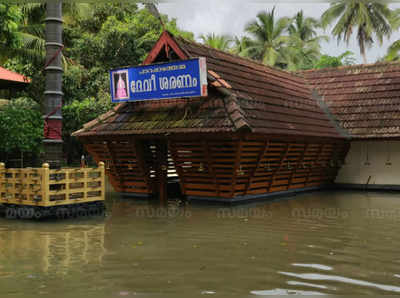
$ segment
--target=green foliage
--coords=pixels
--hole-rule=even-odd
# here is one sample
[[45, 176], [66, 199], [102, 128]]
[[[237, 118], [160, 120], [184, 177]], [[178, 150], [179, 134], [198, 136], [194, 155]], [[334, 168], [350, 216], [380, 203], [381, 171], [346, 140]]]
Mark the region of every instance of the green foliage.
[[231, 42], [232, 44], [232, 39], [230, 36], [224, 35], [219, 35], [212, 33], [210, 33], [206, 35], [201, 35], [200, 37], [203, 43], [213, 48], [220, 49], [218, 50], [226, 51], [230, 50]]
[[[109, 70], [118, 67], [140, 64], [145, 58], [163, 30], [159, 20], [152, 15], [145, 9], [139, 10], [136, 5], [113, 4], [111, 9], [109, 5], [101, 4], [93, 6], [92, 14], [86, 18], [81, 19], [72, 26], [66, 27], [66, 38], [69, 44], [63, 52], [71, 63], [65, 68], [64, 79], [64, 102], [69, 103], [89, 97], [93, 97], [102, 102], [110, 101], [109, 90]], [[176, 24], [176, 20], [169, 21], [168, 17], [163, 16], [166, 28], [176, 35], [180, 35], [189, 39], [193, 39], [193, 34], [179, 29]]]
[[44, 34], [45, 4], [31, 3], [18, 6], [21, 13], [21, 19], [18, 25], [16, 34], [19, 41], [19, 46], [14, 48], [7, 54], [11, 57], [17, 57], [22, 58], [26, 61], [37, 65], [43, 62], [45, 55], [45, 47]]
[[392, 31], [391, 22], [393, 13], [383, 1], [373, 0], [368, 1], [364, 0], [336, 0], [331, 3], [331, 7], [322, 15], [322, 25], [326, 27], [331, 24], [335, 24], [332, 30], [332, 34], [337, 38], [338, 42], [343, 40], [348, 43], [353, 33], [357, 31], [357, 38], [360, 50], [361, 53], [364, 59], [364, 63], [367, 63], [366, 53], [366, 49], [372, 46], [375, 38], [382, 44], [384, 36], [389, 37]]
[[286, 64], [283, 52], [289, 37], [284, 35], [291, 21], [290, 18], [284, 17], [285, 18], [276, 19], [275, 14], [275, 7], [270, 12], [266, 11], [257, 14], [257, 19], [247, 24], [245, 30], [252, 38], [251, 42], [247, 49], [244, 51], [246, 56], [259, 61], [266, 65], [272, 66], [276, 66], [280, 64]]
[[20, 23], [22, 19], [22, 15], [20, 11], [16, 6], [0, 3], [0, 63], [4, 61], [11, 52], [11, 49], [15, 49], [19, 47], [20, 41], [18, 35], [18, 28]]
[[[384, 58], [385, 61], [399, 61], [400, 59], [400, 40], [396, 40], [388, 49], [386, 55]], [[390, 22], [392, 26], [393, 30], [398, 30], [400, 27], [400, 9], [395, 9], [392, 13], [391, 15]]]
[[18, 27], [22, 17], [20, 10], [15, 6], [7, 4], [0, 3], [0, 44], [4, 46], [15, 47], [18, 43], [18, 39], [16, 34], [18, 31]]
[[81, 101], [75, 100], [69, 104], [63, 106], [62, 112], [63, 114], [64, 124], [63, 131], [64, 137], [68, 137], [71, 133], [81, 128], [83, 123], [86, 123], [96, 118], [100, 115], [106, 112], [112, 108], [112, 105], [110, 101], [104, 102], [98, 101], [94, 98], [87, 98]]
[[399, 61], [400, 59], [400, 40], [397, 40], [389, 47], [386, 55], [385, 58], [386, 61]]
[[251, 44], [251, 39], [248, 37], [246, 36], [238, 37], [236, 35], [233, 41], [233, 45], [231, 49], [230, 50], [232, 53], [241, 56], [245, 56], [246, 52], [246, 50]]
[[81, 101], [75, 100], [69, 104], [63, 106], [62, 112], [63, 114], [63, 129], [64, 151], [67, 152], [67, 156], [70, 163], [75, 158], [79, 158], [83, 151], [82, 145], [74, 138], [70, 137], [72, 133], [82, 128], [83, 124], [84, 124], [96, 118], [102, 114], [106, 112], [112, 108], [112, 104], [109, 100], [105, 101], [99, 101], [94, 98], [87, 98]]
[[321, 55], [319, 42], [314, 40], [308, 41], [302, 41], [299, 37], [294, 35], [289, 37], [288, 46], [284, 49], [283, 54], [286, 61], [285, 68], [291, 71], [309, 69], [313, 67], [315, 61], [318, 61]]
[[314, 64], [321, 56], [321, 50], [320, 41], [327, 40], [327, 36], [318, 36], [316, 29], [320, 26], [317, 20], [309, 17], [305, 17], [303, 11], [298, 12], [292, 19], [286, 17], [278, 19], [275, 16], [275, 8], [271, 11], [261, 12], [257, 15], [257, 19], [249, 23], [246, 27], [246, 31], [251, 37], [236, 38], [233, 52], [259, 61], [266, 65], [278, 67], [292, 71], [302, 69], [307, 69], [312, 68]]
[[192, 32], [179, 29], [176, 22], [177, 20], [174, 18], [169, 21], [167, 16], [164, 16], [165, 20], [167, 22], [165, 25], [167, 30], [175, 36], [179, 36], [185, 39], [189, 40], [194, 41], [194, 35]]
[[325, 36], [318, 36], [316, 29], [320, 27], [319, 23], [316, 19], [309, 17], [305, 17], [303, 11], [299, 11], [292, 19], [292, 23], [288, 27], [289, 36], [288, 45], [285, 51], [285, 56], [287, 63], [287, 69], [290, 70], [309, 69], [313, 67], [314, 63], [321, 57], [321, 49], [320, 42], [329, 39]]
[[296, 36], [300, 39], [304, 41], [312, 40], [317, 34], [316, 29], [320, 27], [320, 25], [319, 21], [313, 18], [304, 16], [304, 12], [301, 10], [293, 17], [292, 22], [288, 27], [288, 31], [291, 36]]
[[43, 122], [39, 107], [31, 98], [19, 98], [12, 101], [0, 110], [0, 137], [2, 141], [0, 143], [0, 151], [7, 153], [16, 152], [30, 152], [39, 153], [41, 146], [43, 131]]
[[317, 63], [315, 63], [314, 68], [319, 69], [333, 67], [337, 67], [347, 65], [351, 65], [355, 63], [354, 53], [350, 51], [346, 51], [346, 52], [339, 56], [336, 56], [322, 55]]
[[[79, 22], [79, 28], [83, 31], [91, 33], [96, 33], [100, 31], [103, 25], [107, 20], [110, 16], [114, 16], [118, 21], [123, 21], [128, 19], [136, 13], [138, 9], [137, 5], [131, 2], [125, 2], [113, 3], [109, 2], [111, 3], [91, 4], [89, 6], [90, 14], [86, 13], [86, 17], [82, 18]], [[86, 7], [85, 10], [89, 10]]]

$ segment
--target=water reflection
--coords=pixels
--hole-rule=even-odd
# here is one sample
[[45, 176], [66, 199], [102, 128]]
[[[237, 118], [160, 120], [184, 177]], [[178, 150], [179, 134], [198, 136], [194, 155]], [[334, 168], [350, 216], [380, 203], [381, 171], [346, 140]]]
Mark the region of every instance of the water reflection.
[[[9, 277], [17, 277], [20, 273], [29, 271], [50, 274], [67, 274], [69, 270], [77, 266], [83, 266], [87, 264], [96, 264], [101, 265], [105, 253], [104, 242], [105, 226], [103, 223], [97, 224], [70, 224], [62, 226], [58, 223], [52, 223], [40, 224], [8, 221], [9, 230], [2, 229], [0, 232], [0, 258], [2, 266], [0, 268], [0, 276], [11, 274]], [[16, 270], [21, 263], [21, 271]]]
[[205, 204], [189, 204], [173, 200], [165, 207], [143, 201], [110, 197], [108, 201], [108, 217], [74, 221], [37, 223], [0, 219], [0, 297], [7, 297], [47, 297], [87, 297], [156, 296], [164, 297], [169, 294], [183, 296], [199, 294], [208, 295], [237, 295], [241, 296], [291, 294], [395, 294], [399, 292], [400, 264], [398, 249], [400, 242], [399, 224], [400, 218], [400, 201], [396, 193], [331, 192], [318, 192], [298, 196], [294, 199], [260, 202], [233, 207]]

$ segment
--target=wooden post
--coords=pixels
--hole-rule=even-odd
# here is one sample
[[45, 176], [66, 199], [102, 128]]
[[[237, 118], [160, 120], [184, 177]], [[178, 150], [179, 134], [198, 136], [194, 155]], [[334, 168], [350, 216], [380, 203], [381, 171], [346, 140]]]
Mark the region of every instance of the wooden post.
[[83, 195], [83, 199], [85, 202], [88, 197], [87, 190], [88, 192], [88, 179], [89, 177], [88, 172], [88, 168], [81, 168], [81, 171], [83, 171], [83, 179], [82, 179], [84, 187]]
[[[288, 180], [288, 186], [287, 190], [289, 190], [291, 186], [296, 173], [298, 169], [302, 166], [308, 149], [310, 145], [310, 143], [304, 143], [304, 147], [303, 152], [302, 152], [300, 157], [296, 164], [296, 165], [292, 170], [292, 171]], [[304, 184], [304, 188], [306, 185], [307, 184]]]
[[[2, 183], [4, 182], [6, 186], [5, 180], [6, 176], [5, 178], [5, 165], [4, 163], [0, 163], [0, 203], [2, 198], [1, 195], [2, 197]], [[7, 189], [4, 189], [4, 193], [6, 190]]]
[[135, 139], [133, 145], [133, 146], [135, 153], [138, 166], [143, 176], [143, 179], [147, 186], [147, 189], [148, 193], [152, 193], [154, 189], [151, 179], [150, 174], [150, 170], [145, 161], [145, 157], [143, 145], [143, 142], [137, 139]]
[[232, 182], [231, 197], [233, 198], [235, 197], [236, 185], [237, 181], [238, 171], [239, 170], [242, 156], [242, 138], [239, 138], [237, 141], [236, 149], [235, 154], [236, 154], [235, 159], [233, 173]]
[[279, 163], [278, 167], [274, 170], [271, 176], [271, 181], [269, 187], [267, 188], [267, 192], [270, 193], [274, 183], [275, 182], [276, 174], [281, 170], [282, 166], [283, 163], [287, 155], [291, 148], [291, 144], [289, 143], [287, 143], [286, 148], [282, 153], [280, 157]]
[[112, 171], [110, 171], [115, 178], [118, 178], [119, 184], [122, 191], [125, 191], [125, 188], [123, 174], [119, 174], [119, 172], [116, 166], [115, 165], [117, 161], [116, 156], [113, 151], [111, 146], [109, 142], [104, 142], [105, 149], [110, 158], [110, 160]]
[[50, 203], [49, 198], [49, 193], [50, 189], [49, 188], [50, 170], [50, 165], [47, 163], [43, 163], [42, 166], [42, 202], [44, 205], [45, 206]]
[[[65, 186], [65, 201], [67, 201], [69, 202], [71, 198], [70, 193], [71, 195], [70, 182], [70, 175], [72, 172], [71, 170], [65, 169], [63, 171], [65, 175], [65, 180], [64, 178]], [[59, 173], [60, 177], [62, 177], [62, 172]]]
[[247, 195], [252, 184], [256, 174], [261, 165], [261, 162], [263, 158], [268, 151], [269, 147], [269, 140], [265, 140], [264, 143], [263, 147], [261, 149], [257, 158], [257, 160], [256, 165], [254, 169], [249, 175], [248, 181], [245, 190], [244, 195]]
[[317, 163], [319, 161], [321, 153], [323, 152], [324, 144], [320, 144], [316, 158], [316, 160], [312, 162], [312, 164], [309, 168], [306, 178], [305, 185], [306, 188], [307, 186], [308, 182], [309, 184], [310, 177], [315, 167], [315, 163]]
[[174, 142], [170, 140], [168, 143], [168, 147], [173, 161], [175, 166], [176, 171], [178, 175], [180, 185], [181, 189], [182, 195], [186, 196], [185, 179], [185, 175], [180, 162], [178, 158], [177, 150]]
[[156, 163], [157, 161], [156, 168], [156, 181], [155, 190], [159, 197], [160, 203], [167, 203], [167, 193], [168, 159], [168, 150], [166, 141], [162, 140], [157, 141], [157, 147], [156, 152], [157, 156]]
[[215, 187], [217, 197], [221, 196], [220, 195], [220, 192], [219, 185], [216, 174], [214, 170], [213, 163], [211, 156], [211, 155], [208, 142], [207, 140], [203, 140], [202, 143], [204, 153], [206, 158], [209, 175], [213, 176], [213, 180]]
[[99, 162], [98, 166], [99, 166], [101, 178], [101, 194], [102, 200], [105, 200], [105, 170], [105, 166], [104, 162]]

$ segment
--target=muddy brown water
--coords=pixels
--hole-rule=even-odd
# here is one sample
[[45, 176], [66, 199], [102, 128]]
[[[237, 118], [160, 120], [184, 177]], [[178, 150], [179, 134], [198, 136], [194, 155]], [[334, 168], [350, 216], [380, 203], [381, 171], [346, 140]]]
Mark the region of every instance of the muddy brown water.
[[108, 216], [73, 220], [36, 222], [12, 220], [0, 218], [0, 297], [97, 297], [191, 297], [201, 295], [232, 297], [250, 297], [260, 295], [299, 294], [400, 294], [400, 193], [347, 192], [317, 192], [304, 194], [285, 200], [261, 202], [230, 207], [226, 206], [205, 204], [188, 204], [172, 200], [166, 209], [151, 203], [109, 195], [107, 202]]

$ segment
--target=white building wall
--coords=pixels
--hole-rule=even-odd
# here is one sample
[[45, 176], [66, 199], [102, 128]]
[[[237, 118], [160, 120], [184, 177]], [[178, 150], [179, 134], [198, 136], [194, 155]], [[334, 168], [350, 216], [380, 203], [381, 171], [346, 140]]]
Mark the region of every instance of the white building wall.
[[365, 185], [367, 184], [372, 187], [380, 185], [385, 186], [392, 186], [396, 185], [400, 187], [400, 141], [353, 141], [346, 159], [346, 161], [339, 172], [335, 182], [339, 184], [352, 184]]

